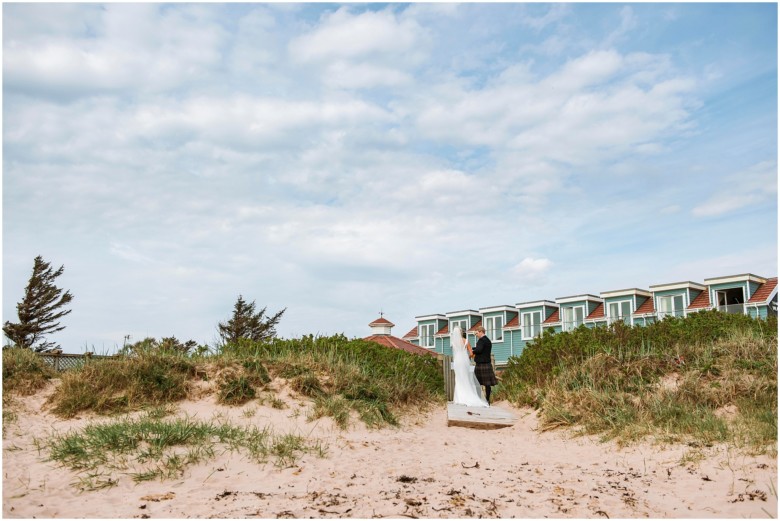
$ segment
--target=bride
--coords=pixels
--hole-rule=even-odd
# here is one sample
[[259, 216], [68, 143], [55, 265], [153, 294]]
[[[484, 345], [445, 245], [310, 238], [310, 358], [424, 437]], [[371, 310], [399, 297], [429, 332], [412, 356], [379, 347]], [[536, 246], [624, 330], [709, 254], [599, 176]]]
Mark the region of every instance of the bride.
[[476, 407], [489, 407], [488, 403], [482, 396], [481, 387], [474, 374], [474, 368], [471, 364], [461, 329], [459, 326], [455, 326], [451, 334], [451, 344], [453, 355], [453, 361], [452, 365], [455, 375], [455, 381], [453, 403]]

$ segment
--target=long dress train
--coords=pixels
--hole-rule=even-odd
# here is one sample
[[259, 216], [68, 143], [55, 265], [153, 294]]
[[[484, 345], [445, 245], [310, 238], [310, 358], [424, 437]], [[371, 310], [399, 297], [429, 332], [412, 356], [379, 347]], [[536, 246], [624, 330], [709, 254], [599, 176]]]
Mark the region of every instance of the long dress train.
[[488, 403], [482, 396], [481, 387], [474, 374], [474, 368], [471, 364], [459, 326], [455, 326], [451, 334], [451, 343], [453, 354], [453, 361], [452, 365], [455, 375], [455, 385], [454, 390], [453, 403], [476, 407], [489, 407]]

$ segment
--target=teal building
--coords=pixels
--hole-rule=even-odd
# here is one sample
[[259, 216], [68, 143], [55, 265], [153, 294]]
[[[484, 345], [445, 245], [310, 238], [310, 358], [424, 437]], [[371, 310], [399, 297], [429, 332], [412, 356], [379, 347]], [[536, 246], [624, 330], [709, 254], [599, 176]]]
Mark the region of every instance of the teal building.
[[497, 366], [504, 365], [510, 357], [520, 355], [528, 343], [548, 329], [556, 332], [569, 331], [581, 326], [594, 327], [620, 321], [632, 326], [644, 326], [668, 316], [681, 317], [704, 310], [715, 309], [725, 312], [746, 314], [761, 319], [777, 314], [778, 277], [767, 278], [748, 273], [708, 278], [701, 283], [689, 281], [651, 285], [648, 290], [636, 288], [600, 292], [599, 296], [587, 294], [518, 303], [513, 306], [500, 305], [415, 317], [417, 324], [404, 336], [404, 340], [445, 355], [451, 355], [449, 335], [456, 324], [467, 331], [467, 337], [472, 346], [476, 343], [475, 328], [482, 325], [493, 344], [493, 353]]

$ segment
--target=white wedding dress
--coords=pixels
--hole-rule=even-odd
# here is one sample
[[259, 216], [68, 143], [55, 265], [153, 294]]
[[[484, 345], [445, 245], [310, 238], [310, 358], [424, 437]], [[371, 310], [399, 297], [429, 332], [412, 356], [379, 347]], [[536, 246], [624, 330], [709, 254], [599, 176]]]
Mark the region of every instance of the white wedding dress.
[[455, 381], [453, 403], [476, 407], [489, 407], [488, 403], [482, 396], [481, 387], [474, 373], [474, 366], [471, 365], [470, 360], [461, 331], [460, 326], [455, 326], [451, 334], [451, 344], [453, 355], [453, 361], [452, 365], [455, 375]]

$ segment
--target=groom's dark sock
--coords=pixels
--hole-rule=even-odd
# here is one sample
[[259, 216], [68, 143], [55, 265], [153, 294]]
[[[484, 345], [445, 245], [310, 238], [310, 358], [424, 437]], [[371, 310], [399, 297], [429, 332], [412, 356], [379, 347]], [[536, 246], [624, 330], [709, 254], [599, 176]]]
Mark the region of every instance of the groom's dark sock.
[[490, 404], [491, 386], [487, 386], [486, 384], [485, 388], [485, 392], [486, 398], [487, 403]]

